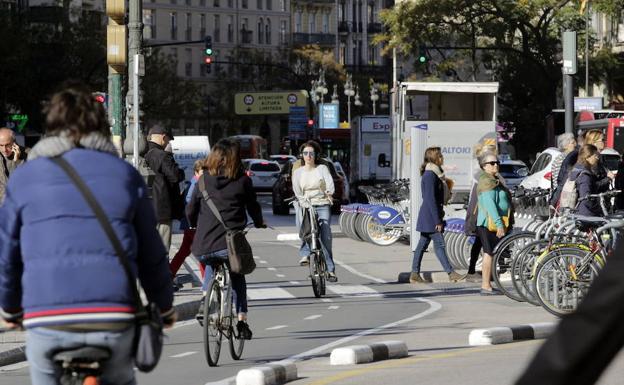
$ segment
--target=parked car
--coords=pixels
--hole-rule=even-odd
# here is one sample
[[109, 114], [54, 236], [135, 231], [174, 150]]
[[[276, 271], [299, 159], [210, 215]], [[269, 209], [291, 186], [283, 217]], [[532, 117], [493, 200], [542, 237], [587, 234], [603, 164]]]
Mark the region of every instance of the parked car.
[[538, 188], [547, 189], [551, 189], [552, 164], [561, 151], [554, 147], [550, 147], [541, 152], [532, 166], [528, 175], [519, 185], [527, 189]]
[[499, 173], [505, 180], [508, 188], [514, 189], [529, 175], [529, 170], [525, 163], [519, 160], [501, 160], [501, 163], [499, 167]]
[[278, 178], [281, 169], [277, 162], [263, 159], [243, 159], [243, 165], [245, 172], [252, 180], [253, 186], [256, 191], [270, 191]]
[[283, 166], [290, 162], [293, 162], [297, 160], [296, 156], [290, 155], [271, 155], [269, 159], [273, 161], [276, 161], [280, 166], [280, 168], [283, 168]]
[[[274, 215], [288, 215], [290, 206], [283, 201], [294, 196], [292, 185], [292, 170], [294, 162], [290, 162], [284, 165], [284, 166], [279, 174], [278, 178], [273, 187], [272, 202], [272, 207]], [[339, 214], [341, 204], [346, 200], [347, 196], [344, 195], [344, 186], [345, 182], [341, 176], [337, 172], [331, 161], [327, 160], [321, 160], [322, 164], [327, 166], [332, 176], [335, 188], [333, 198], [336, 199], [331, 211], [335, 214]]]

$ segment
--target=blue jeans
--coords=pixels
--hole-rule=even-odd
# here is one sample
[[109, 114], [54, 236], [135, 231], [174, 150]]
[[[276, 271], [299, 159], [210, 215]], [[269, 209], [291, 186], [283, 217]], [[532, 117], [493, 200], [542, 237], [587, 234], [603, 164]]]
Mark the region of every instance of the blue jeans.
[[413, 254], [412, 272], [419, 273], [423, 255], [431, 240], [433, 240], [435, 253], [445, 272], [449, 273], [453, 271], [452, 267], [451, 267], [445, 250], [445, 246], [443, 234], [440, 232], [435, 232], [431, 233], [422, 233], [416, 249]]
[[[248, 309], [246, 288], [247, 290], [245, 275], [234, 273], [230, 270], [230, 276], [233, 292], [234, 302], [236, 305], [236, 309], [237, 313], [247, 313]], [[228, 262], [228, 253], [227, 248], [198, 257], [199, 262], [204, 263], [206, 267], [202, 289], [205, 293], [209, 289], [208, 286], [214, 274], [214, 271], [210, 261], [221, 261]]]
[[[335, 272], [335, 265], [333, 260], [332, 247], [332, 236], [330, 224], [331, 213], [329, 205], [324, 205], [322, 206], [314, 206], [315, 211], [316, 211], [319, 223], [319, 228], [321, 248], [323, 253], [324, 254], [328, 272]], [[300, 249], [300, 256], [306, 256], [310, 254], [310, 246], [304, 241]], [[300, 224], [301, 219], [299, 219]]]
[[[295, 212], [296, 218], [295, 216], [297, 230], [301, 227], [302, 214], [302, 209], [296, 201], [294, 203]], [[306, 242], [302, 240], [301, 245], [299, 249], [299, 256], [302, 257], [308, 257], [310, 253], [310, 248]]]
[[51, 359], [51, 354], [60, 349], [77, 348], [87, 346], [108, 347], [112, 354], [110, 359], [103, 363], [103, 373], [101, 379], [101, 385], [136, 385], [134, 374], [134, 360], [132, 354], [135, 329], [133, 325], [125, 330], [117, 331], [77, 332], [69, 332], [40, 327], [27, 330], [26, 335], [26, 353], [29, 363], [31, 381], [32, 385], [55, 385], [59, 384], [58, 377], [61, 373]]

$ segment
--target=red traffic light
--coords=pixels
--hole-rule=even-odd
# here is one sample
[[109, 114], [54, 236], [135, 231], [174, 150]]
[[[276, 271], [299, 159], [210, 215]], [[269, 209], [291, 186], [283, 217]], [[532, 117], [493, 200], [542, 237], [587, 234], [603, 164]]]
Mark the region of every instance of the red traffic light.
[[314, 121], [313, 119], [309, 119], [307, 123], [308, 123], [308, 126], [312, 126], [314, 125]]
[[205, 64], [211, 64], [212, 62], [212, 57], [206, 57], [204, 58]]
[[95, 101], [102, 104], [106, 103], [106, 96], [104, 93], [98, 92], [96, 93], [92, 93], [92, 95]]

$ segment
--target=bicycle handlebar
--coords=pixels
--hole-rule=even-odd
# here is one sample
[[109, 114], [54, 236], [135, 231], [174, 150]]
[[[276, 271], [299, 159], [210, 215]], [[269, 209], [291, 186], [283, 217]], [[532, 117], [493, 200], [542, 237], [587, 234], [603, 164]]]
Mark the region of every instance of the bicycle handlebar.
[[614, 197], [621, 193], [623, 191], [619, 190], [611, 190], [603, 193], [593, 194], [589, 194], [584, 197], [578, 199], [578, 203], [585, 200], [599, 198]]

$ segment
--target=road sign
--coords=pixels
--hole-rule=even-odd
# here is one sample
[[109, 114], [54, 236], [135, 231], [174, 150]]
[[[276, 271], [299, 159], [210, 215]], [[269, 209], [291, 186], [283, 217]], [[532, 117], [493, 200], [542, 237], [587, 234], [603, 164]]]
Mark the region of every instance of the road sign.
[[324, 103], [319, 105], [319, 129], [334, 129], [339, 128], [339, 104], [335, 103]]
[[563, 72], [568, 75], [572, 75], [577, 73], [577, 39], [575, 31], [565, 31], [563, 34]]
[[286, 114], [290, 113], [290, 107], [307, 107], [307, 92], [302, 90], [298, 91], [270, 92], [249, 92], [237, 93], [235, 96], [235, 112], [239, 115], [261, 115]]
[[574, 97], [574, 111], [581, 111], [583, 110], [590, 111], [603, 110], [603, 97]]
[[307, 112], [305, 107], [295, 107], [289, 107], [289, 137], [292, 139], [302, 139], [305, 137], [305, 133], [306, 127], [308, 120]]

